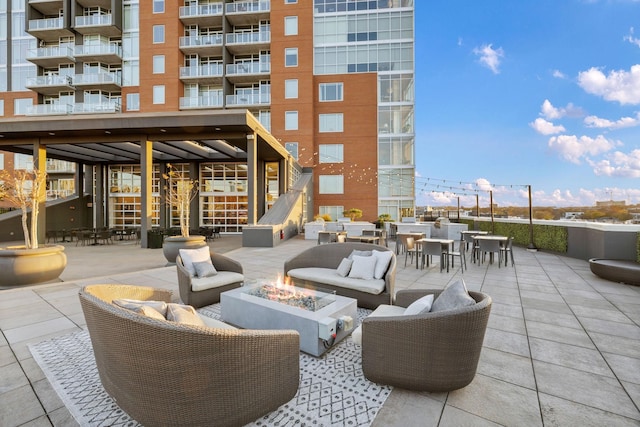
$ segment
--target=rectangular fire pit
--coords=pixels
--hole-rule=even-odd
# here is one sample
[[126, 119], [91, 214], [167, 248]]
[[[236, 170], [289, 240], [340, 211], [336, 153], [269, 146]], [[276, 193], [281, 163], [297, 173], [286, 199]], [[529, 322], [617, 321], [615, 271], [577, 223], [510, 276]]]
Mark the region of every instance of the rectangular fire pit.
[[[324, 291], [320, 289], [310, 289], [272, 283], [263, 280], [221, 293], [221, 318], [226, 322], [245, 329], [294, 329], [300, 333], [300, 350], [315, 356], [320, 356], [335, 344], [342, 340], [350, 333], [357, 314], [357, 300], [337, 295], [331, 291]], [[335, 339], [331, 335], [331, 327], [335, 333]]]

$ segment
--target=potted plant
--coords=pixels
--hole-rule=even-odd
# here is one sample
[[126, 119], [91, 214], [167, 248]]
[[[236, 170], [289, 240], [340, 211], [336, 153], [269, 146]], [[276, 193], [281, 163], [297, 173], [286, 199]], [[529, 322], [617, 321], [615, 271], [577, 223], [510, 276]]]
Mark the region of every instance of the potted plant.
[[21, 220], [24, 238], [24, 245], [7, 247], [0, 250], [0, 269], [3, 273], [0, 277], [0, 286], [13, 286], [39, 283], [57, 279], [66, 266], [66, 256], [63, 245], [48, 245], [40, 246], [38, 240], [38, 219], [40, 204], [46, 202], [46, 171], [34, 170], [0, 170], [0, 199], [8, 202], [21, 210]]
[[198, 248], [206, 245], [205, 236], [197, 235], [190, 235], [190, 211], [191, 202], [197, 196], [198, 180], [192, 180], [182, 172], [178, 170], [170, 164], [167, 164], [167, 172], [163, 176], [167, 183], [164, 189], [166, 202], [177, 212], [179, 220], [180, 231], [180, 235], [165, 238], [163, 244], [163, 252], [165, 257], [169, 263], [174, 263], [179, 253], [179, 249], [186, 248]]
[[355, 221], [356, 219], [361, 218], [363, 213], [361, 209], [353, 208], [343, 212], [343, 215], [350, 218], [351, 221]]

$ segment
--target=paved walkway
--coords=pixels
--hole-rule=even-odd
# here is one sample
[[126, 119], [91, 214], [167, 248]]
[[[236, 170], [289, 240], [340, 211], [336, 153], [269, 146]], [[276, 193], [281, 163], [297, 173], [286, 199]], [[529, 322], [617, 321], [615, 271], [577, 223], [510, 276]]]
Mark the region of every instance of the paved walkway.
[[[450, 393], [420, 393], [395, 389], [376, 418], [373, 426], [495, 426], [553, 426], [640, 426], [640, 288], [602, 280], [591, 273], [587, 262], [541, 252], [530, 252], [514, 247], [516, 267], [469, 264], [463, 275], [458, 268], [441, 274], [436, 264], [425, 270], [416, 270], [415, 264], [404, 267], [404, 257], [400, 256], [395, 290], [411, 288], [439, 288], [463, 276], [468, 288], [489, 293], [494, 302], [476, 379], [466, 388]], [[119, 283], [145, 285], [171, 289], [178, 295], [175, 267], [168, 267], [160, 249], [142, 249], [127, 241], [108, 246], [80, 247], [67, 243], [68, 266], [61, 277], [63, 282], [0, 291], [0, 426], [77, 426], [29, 353], [28, 344], [81, 329], [85, 324], [77, 295], [80, 286], [91, 283]], [[316, 243], [295, 238], [275, 248], [240, 248], [240, 236], [225, 236], [211, 243], [212, 247], [241, 262], [248, 278], [273, 277], [282, 272], [284, 260]]]

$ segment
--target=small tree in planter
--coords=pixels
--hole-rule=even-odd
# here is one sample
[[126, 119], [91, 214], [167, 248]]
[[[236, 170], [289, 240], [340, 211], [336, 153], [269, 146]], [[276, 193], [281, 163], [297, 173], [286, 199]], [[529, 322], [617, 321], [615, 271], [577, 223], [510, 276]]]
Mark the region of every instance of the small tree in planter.
[[170, 164], [168, 164], [168, 172], [162, 175], [168, 182], [165, 188], [165, 195], [167, 203], [178, 211], [181, 236], [185, 237], [189, 237], [190, 207], [191, 202], [195, 197], [197, 193], [198, 180], [191, 180], [181, 172], [177, 170]]
[[350, 221], [355, 221], [357, 219], [362, 217], [362, 210], [356, 208], [352, 208], [348, 210], [343, 212], [343, 215], [350, 218], [352, 220]]
[[[40, 203], [46, 202], [46, 182], [47, 176], [46, 171], [38, 170], [34, 168], [32, 171], [22, 170], [0, 170], [0, 199], [9, 201], [13, 205], [20, 208], [22, 212], [21, 219], [26, 249], [38, 249], [38, 227], [37, 227]], [[28, 213], [29, 207], [31, 210], [31, 216], [30, 227], [28, 221]]]

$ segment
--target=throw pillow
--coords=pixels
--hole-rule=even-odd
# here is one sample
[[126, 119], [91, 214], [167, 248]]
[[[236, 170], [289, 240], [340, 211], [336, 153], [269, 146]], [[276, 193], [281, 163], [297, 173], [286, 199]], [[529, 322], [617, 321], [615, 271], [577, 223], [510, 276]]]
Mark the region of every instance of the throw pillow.
[[384, 251], [372, 250], [372, 256], [376, 257], [377, 260], [374, 272], [374, 279], [381, 279], [384, 275], [388, 267], [393, 256], [393, 251]]
[[430, 311], [435, 312], [454, 309], [460, 307], [474, 305], [476, 302], [468, 293], [467, 289], [463, 280], [459, 280], [446, 286], [442, 292], [435, 300]]
[[185, 268], [189, 273], [192, 277], [196, 275], [195, 267], [193, 265], [194, 262], [202, 262], [210, 259], [210, 250], [208, 246], [204, 246], [196, 249], [179, 249], [179, 254], [182, 259]]
[[158, 320], [166, 320], [164, 316], [159, 312], [153, 308], [149, 306], [142, 305], [137, 309], [135, 311], [136, 313]]
[[367, 257], [372, 255], [372, 251], [357, 250], [353, 250], [349, 256], [348, 257], [349, 259], [353, 259], [354, 256], [365, 256]]
[[213, 276], [217, 274], [217, 271], [215, 267], [212, 263], [210, 259], [206, 261], [198, 262], [194, 262], [193, 264], [196, 274], [196, 276], [200, 278]]
[[404, 315], [414, 315], [419, 314], [426, 313], [430, 311], [434, 300], [434, 294], [430, 294], [425, 296], [424, 296], [415, 301], [406, 308]]
[[347, 258], [343, 258], [341, 262], [337, 268], [337, 272], [340, 276], [345, 277], [348, 275], [351, 269], [353, 262], [352, 260]]
[[167, 320], [173, 321], [179, 323], [192, 325], [199, 326], [207, 326], [200, 317], [192, 306], [173, 303], [169, 303], [167, 307]]
[[167, 308], [167, 303], [163, 301], [145, 300], [123, 299], [116, 299], [111, 302], [120, 307], [134, 311], [137, 311], [142, 306], [146, 306], [151, 308], [155, 310], [161, 314], [164, 318], [166, 316]]
[[349, 278], [353, 278], [369, 280], [373, 279], [377, 258], [370, 256], [357, 256], [357, 255], [352, 258], [353, 261], [351, 269], [348, 275]]

